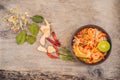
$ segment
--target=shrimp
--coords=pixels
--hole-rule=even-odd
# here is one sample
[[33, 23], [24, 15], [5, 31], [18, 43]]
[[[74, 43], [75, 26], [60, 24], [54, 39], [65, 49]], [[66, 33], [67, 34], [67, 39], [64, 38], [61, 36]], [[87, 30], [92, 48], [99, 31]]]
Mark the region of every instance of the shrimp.
[[89, 28], [88, 30], [88, 34], [91, 39], [93, 39], [95, 35], [96, 29], [92, 28]]
[[93, 58], [89, 58], [91, 59], [87, 59], [86, 62], [92, 64], [93, 62]]
[[74, 45], [73, 47], [73, 51], [74, 51], [76, 56], [79, 57], [80, 57], [83, 56], [81, 57], [86, 56], [81, 49], [82, 48], [77, 47], [79, 46]]
[[80, 43], [80, 42], [79, 38], [75, 36], [73, 41], [74, 43], [74, 45], [79, 45]]
[[96, 48], [95, 48], [91, 51], [93, 52], [92, 57], [93, 59], [97, 59], [101, 57], [104, 59], [104, 56], [106, 56], [102, 53]]
[[[100, 52], [96, 52], [95, 55], [92, 55], [93, 60], [91, 61], [94, 63], [95, 63], [103, 59], [104, 59], [104, 57], [105, 55]], [[94, 54], [94, 53], [93, 52], [93, 54]]]
[[86, 58], [90, 57], [91, 54], [90, 51], [86, 50], [80, 46], [73, 46], [73, 51], [74, 51], [76, 56], [78, 57], [82, 57]]
[[98, 53], [93, 53], [92, 56], [93, 59], [98, 59], [100, 56], [100, 54]]
[[99, 33], [97, 37], [96, 36], [96, 41], [99, 42], [103, 40], [106, 36], [106, 34], [104, 33]]

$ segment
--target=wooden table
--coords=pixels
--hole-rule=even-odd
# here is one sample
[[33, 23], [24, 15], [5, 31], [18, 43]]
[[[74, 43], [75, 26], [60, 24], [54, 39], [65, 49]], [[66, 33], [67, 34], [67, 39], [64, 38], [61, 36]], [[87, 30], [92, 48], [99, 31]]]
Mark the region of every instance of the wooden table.
[[101, 64], [93, 66], [84, 65], [84, 64], [76, 62], [67, 62], [60, 60], [53, 60], [47, 57], [45, 53], [41, 53], [35, 49], [40, 45], [39, 41], [40, 37], [41, 34], [38, 34], [36, 43], [33, 45], [29, 45], [26, 43], [22, 45], [17, 45], [15, 42], [15, 38], [16, 34], [12, 32], [9, 28], [4, 22], [0, 20], [0, 69], [5, 70], [26, 71], [33, 71], [54, 72], [60, 74], [71, 75], [75, 75], [80, 77], [82, 76], [89, 77], [92, 79], [96, 78], [104, 80], [105, 79], [112, 79], [116, 80], [120, 79], [119, 74], [120, 76], [120, 60], [119, 62], [120, 56], [120, 7], [119, 5], [120, 1], [118, 0], [1, 0], [0, 3], [0, 18], [2, 18], [7, 11], [11, 8], [13, 8], [17, 6], [20, 6], [20, 12], [29, 12], [30, 16], [38, 14], [43, 16], [51, 22], [52, 29], [55, 31], [59, 38], [62, 45], [69, 48], [70, 44], [69, 43], [71, 37], [75, 30], [76, 30], [81, 26], [88, 24], [94, 24], [100, 26], [106, 30], [110, 36], [112, 41], [112, 49], [111, 53], [109, 57], [106, 61]]

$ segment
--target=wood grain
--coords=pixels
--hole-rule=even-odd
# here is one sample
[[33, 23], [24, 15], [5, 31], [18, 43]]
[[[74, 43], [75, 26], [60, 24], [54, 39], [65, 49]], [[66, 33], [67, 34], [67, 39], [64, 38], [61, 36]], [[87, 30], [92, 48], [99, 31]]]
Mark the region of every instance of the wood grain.
[[20, 12], [22, 13], [26, 11], [29, 12], [30, 16], [37, 14], [44, 16], [47, 19], [51, 22], [52, 28], [55, 31], [63, 46], [69, 47], [70, 46], [69, 42], [74, 31], [78, 29], [81, 26], [88, 24], [94, 24], [100, 26], [106, 30], [110, 36], [112, 41], [112, 49], [111, 53], [109, 57], [106, 61], [101, 64], [94, 66], [88, 66], [81, 63], [73, 62], [66, 62], [59, 60], [52, 60], [47, 57], [45, 53], [42, 53], [36, 50], [40, 43], [39, 44], [40, 33], [37, 37], [37, 41], [34, 45], [30, 45], [26, 43], [23, 45], [17, 45], [15, 42], [15, 38], [16, 34], [10, 31], [3, 21], [0, 20], [0, 69], [11, 70], [22, 71], [26, 71], [33, 70], [31, 71], [39, 70], [43, 71], [58, 72], [56, 73], [62, 72], [63, 74], [76, 75], [85, 75], [91, 77], [93, 77], [104, 80], [105, 79], [118, 80], [120, 79], [119, 74], [120, 76], [120, 61], [119, 63], [120, 55], [120, 42], [119, 44], [120, 38], [120, 11], [119, 0], [50, 0], [1, 0], [0, 3], [0, 18], [2, 18], [5, 13], [11, 8], [18, 6], [20, 6]]

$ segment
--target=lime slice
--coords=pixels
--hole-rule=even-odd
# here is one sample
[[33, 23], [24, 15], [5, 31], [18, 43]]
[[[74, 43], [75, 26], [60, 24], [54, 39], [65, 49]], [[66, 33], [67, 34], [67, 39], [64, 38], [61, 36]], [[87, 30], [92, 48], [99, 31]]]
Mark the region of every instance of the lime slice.
[[105, 52], [109, 51], [110, 47], [110, 43], [109, 42], [104, 40], [104, 41], [99, 42], [97, 48], [98, 46], [98, 48], [101, 52]]

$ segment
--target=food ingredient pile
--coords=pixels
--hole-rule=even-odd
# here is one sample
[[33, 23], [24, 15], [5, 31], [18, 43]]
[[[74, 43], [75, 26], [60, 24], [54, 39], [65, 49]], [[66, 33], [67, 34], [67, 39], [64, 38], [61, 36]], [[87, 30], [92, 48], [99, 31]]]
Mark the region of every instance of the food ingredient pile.
[[[46, 53], [48, 57], [50, 57], [52, 59], [59, 59], [67, 61], [74, 61], [74, 59], [71, 54], [70, 50], [64, 47], [62, 47], [62, 46], [54, 31], [54, 29], [53, 31], [50, 23], [49, 23], [47, 19], [46, 20], [43, 16], [37, 15], [35, 15], [31, 17], [28, 14], [28, 12], [22, 13], [21, 14], [17, 11], [21, 8], [17, 7], [15, 8], [10, 9], [9, 13], [3, 17], [3, 20], [10, 29], [15, 33], [16, 33], [16, 43], [19, 45], [21, 45], [25, 43], [26, 42], [31, 45], [35, 43], [37, 39], [37, 35], [38, 35], [40, 31], [43, 34], [40, 37], [39, 44], [40, 42], [40, 44], [37, 49], [38, 51]], [[51, 44], [46, 44], [46, 42], [48, 42]], [[49, 38], [52, 36], [53, 39]]]

